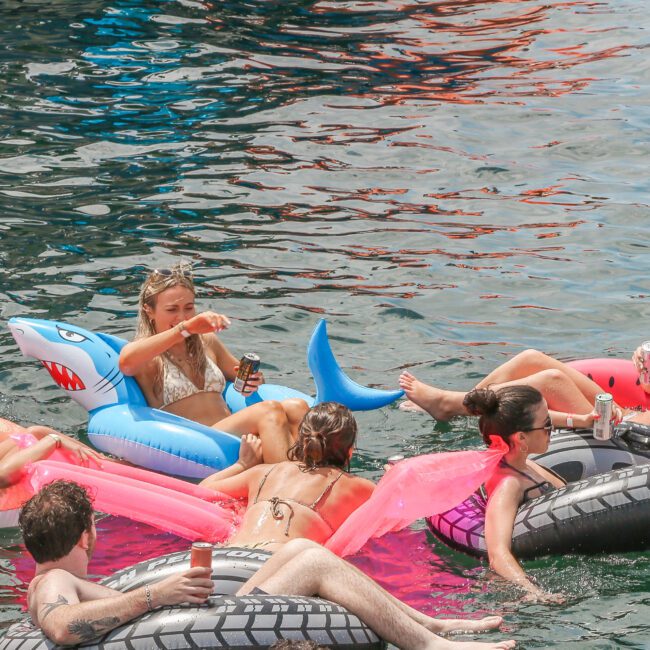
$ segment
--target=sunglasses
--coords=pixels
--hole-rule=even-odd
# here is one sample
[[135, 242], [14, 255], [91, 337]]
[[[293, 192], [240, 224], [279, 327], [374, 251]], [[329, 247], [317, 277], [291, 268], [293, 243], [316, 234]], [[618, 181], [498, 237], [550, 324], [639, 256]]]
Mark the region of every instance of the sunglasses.
[[527, 429], [522, 429], [523, 432], [530, 432], [538, 430], [544, 430], [548, 436], [551, 434], [554, 428], [550, 417], [545, 422], [544, 426]]
[[151, 277], [155, 279], [161, 279], [163, 280], [176, 277], [182, 277], [193, 278], [192, 263], [181, 263], [170, 268], [154, 269], [151, 273]]

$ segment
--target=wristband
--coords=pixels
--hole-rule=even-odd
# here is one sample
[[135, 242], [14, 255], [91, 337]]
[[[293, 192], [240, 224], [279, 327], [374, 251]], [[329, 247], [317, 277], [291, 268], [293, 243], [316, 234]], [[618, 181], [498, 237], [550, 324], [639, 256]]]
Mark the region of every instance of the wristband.
[[571, 414], [567, 414], [566, 419], [566, 426], [569, 428], [574, 428], [574, 424], [573, 420], [574, 414], [570, 413]]
[[48, 433], [47, 435], [52, 438], [55, 442], [55, 448], [57, 449], [61, 447], [62, 443], [60, 436], [54, 433]]
[[179, 331], [183, 338], [188, 338], [192, 335], [191, 334], [187, 328], [186, 329], [185, 321], [181, 321], [178, 325], [178, 331]]
[[146, 603], [148, 611], [152, 611], [153, 610], [153, 606], [152, 602], [151, 593], [149, 585], [145, 585], [144, 589], [145, 591], [145, 595]]

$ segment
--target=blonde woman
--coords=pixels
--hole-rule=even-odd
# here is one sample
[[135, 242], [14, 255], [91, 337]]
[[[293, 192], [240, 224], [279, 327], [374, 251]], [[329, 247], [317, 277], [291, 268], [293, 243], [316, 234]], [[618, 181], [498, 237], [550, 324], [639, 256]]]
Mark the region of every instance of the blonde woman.
[[[304, 400], [262, 401], [231, 415], [222, 395], [226, 380], [235, 380], [239, 362], [216, 335], [231, 324], [226, 316], [210, 311], [196, 313], [195, 290], [191, 271], [181, 264], [169, 269], [154, 270], [147, 278], [141, 288], [136, 339], [124, 347], [120, 355], [120, 369], [125, 375], [134, 376], [151, 407], [158, 408], [235, 435], [253, 434], [260, 437], [264, 461], [272, 463], [286, 460], [288, 450], [296, 438], [299, 424], [309, 407]], [[251, 394], [265, 380], [259, 371], [251, 377], [244, 389], [244, 394]]]

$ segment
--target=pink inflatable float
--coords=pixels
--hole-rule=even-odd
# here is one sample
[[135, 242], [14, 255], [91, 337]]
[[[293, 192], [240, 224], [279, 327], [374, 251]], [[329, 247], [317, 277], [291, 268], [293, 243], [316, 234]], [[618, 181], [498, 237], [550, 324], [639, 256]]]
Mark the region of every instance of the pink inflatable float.
[[[178, 479], [103, 459], [99, 468], [81, 466], [77, 459], [58, 449], [46, 460], [37, 461], [26, 467], [20, 482], [0, 491], [0, 527], [8, 527], [17, 525], [19, 511], [24, 502], [45, 485], [57, 479], [72, 480], [88, 488], [93, 497], [95, 509], [108, 514], [121, 516], [153, 526], [191, 540], [222, 542], [229, 538], [239, 523], [237, 503], [229, 497]], [[39, 441], [17, 424], [0, 419], [0, 432], [9, 433], [9, 438], [23, 449]]]
[[596, 358], [573, 361], [568, 364], [596, 382], [604, 391], [612, 394], [615, 402], [621, 406], [628, 408], [644, 410], [650, 410], [650, 396], [640, 387], [639, 374], [631, 360], [607, 358]]

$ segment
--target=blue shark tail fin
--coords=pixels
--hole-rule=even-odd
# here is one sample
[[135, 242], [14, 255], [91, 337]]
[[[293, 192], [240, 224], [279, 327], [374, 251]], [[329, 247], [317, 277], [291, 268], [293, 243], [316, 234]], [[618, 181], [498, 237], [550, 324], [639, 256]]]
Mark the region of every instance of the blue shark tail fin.
[[349, 378], [340, 367], [332, 352], [327, 334], [326, 321], [323, 319], [316, 325], [308, 346], [307, 357], [308, 366], [314, 379], [317, 391], [315, 403], [330, 401], [338, 402], [355, 411], [370, 410], [382, 407], [393, 402], [405, 394], [400, 390], [391, 391], [375, 389], [358, 384]]

